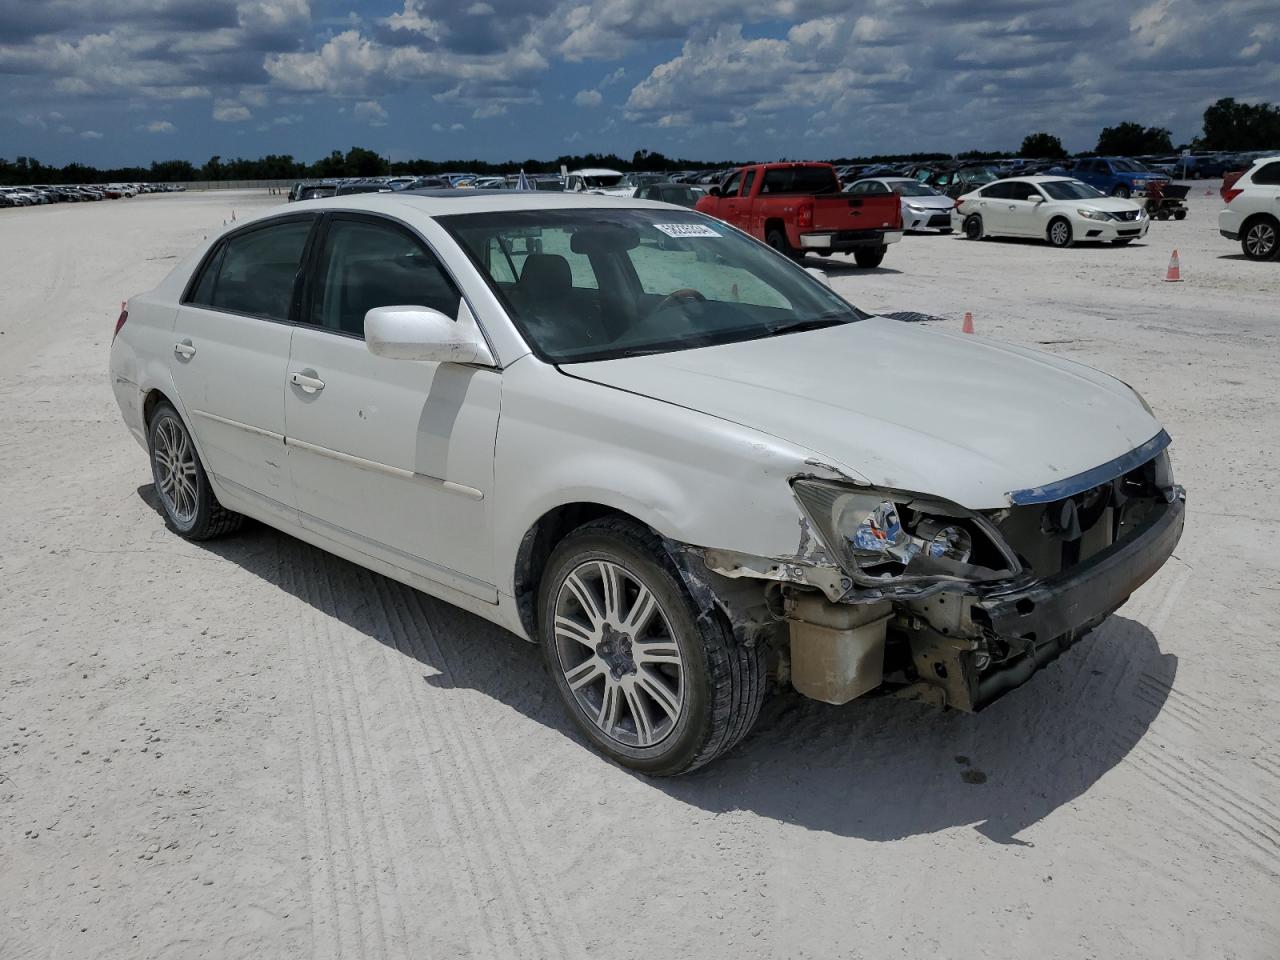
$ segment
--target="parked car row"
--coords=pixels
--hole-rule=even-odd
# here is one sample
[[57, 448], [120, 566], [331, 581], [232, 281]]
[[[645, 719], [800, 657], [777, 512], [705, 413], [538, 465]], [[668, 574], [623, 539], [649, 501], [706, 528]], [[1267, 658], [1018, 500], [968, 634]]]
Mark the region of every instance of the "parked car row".
[[148, 184], [130, 183], [124, 184], [29, 185], [17, 186], [0, 186], [0, 207], [19, 207], [64, 202], [79, 202], [137, 196], [141, 193], [181, 191], [186, 188], [170, 184]]

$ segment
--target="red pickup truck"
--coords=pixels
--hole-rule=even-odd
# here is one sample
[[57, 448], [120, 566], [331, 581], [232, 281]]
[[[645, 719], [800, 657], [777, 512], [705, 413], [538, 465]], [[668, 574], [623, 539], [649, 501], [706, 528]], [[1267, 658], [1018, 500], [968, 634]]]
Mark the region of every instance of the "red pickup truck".
[[903, 234], [900, 201], [896, 194], [851, 196], [843, 193], [833, 165], [822, 163], [771, 163], [741, 167], [697, 203], [697, 210], [719, 218], [761, 240], [798, 261], [810, 252], [825, 256], [835, 252], [852, 252], [859, 267], [871, 268], [880, 265], [889, 244], [899, 241]]

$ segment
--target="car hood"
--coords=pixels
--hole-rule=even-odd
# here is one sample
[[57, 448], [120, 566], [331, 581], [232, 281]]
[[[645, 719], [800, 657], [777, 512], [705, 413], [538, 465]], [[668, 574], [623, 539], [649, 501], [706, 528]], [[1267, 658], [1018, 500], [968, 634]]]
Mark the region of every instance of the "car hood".
[[1124, 212], [1140, 209], [1139, 205], [1133, 201], [1121, 198], [1102, 197], [1079, 200], [1070, 200], [1054, 201], [1054, 203], [1100, 210], [1107, 212]]
[[1110, 462], [1156, 436], [1162, 428], [1127, 385], [1090, 367], [1007, 344], [875, 317], [857, 323], [770, 338], [656, 355], [564, 365], [570, 375], [695, 410], [754, 429], [808, 449], [820, 462], [862, 482], [947, 498], [973, 510], [1008, 506], [1010, 492], [1048, 485]]
[[954, 207], [954, 200], [946, 196], [901, 196], [902, 202], [909, 205], [931, 209], [944, 209], [949, 210]]

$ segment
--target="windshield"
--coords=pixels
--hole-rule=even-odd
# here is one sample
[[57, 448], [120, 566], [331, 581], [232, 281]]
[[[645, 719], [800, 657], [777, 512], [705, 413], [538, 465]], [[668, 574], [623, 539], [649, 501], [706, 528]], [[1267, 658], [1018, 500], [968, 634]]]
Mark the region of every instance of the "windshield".
[[1142, 164], [1135, 161], [1124, 159], [1111, 161], [1114, 170], [1121, 172], [1148, 172], [1147, 168]]
[[887, 184], [893, 192], [903, 196], [911, 197], [942, 196], [938, 191], [927, 185], [909, 181], [891, 181]]
[[618, 175], [599, 175], [583, 176], [583, 181], [586, 186], [590, 188], [610, 188], [619, 185], [624, 177], [620, 174]]
[[1039, 186], [1052, 200], [1071, 200], [1094, 199], [1106, 196], [1101, 192], [1079, 180], [1063, 180], [1059, 181], [1042, 181]]
[[858, 320], [865, 316], [803, 270], [761, 244], [717, 221], [688, 210], [603, 208], [449, 215], [437, 218], [467, 252], [499, 297], [533, 349], [548, 362], [565, 363], [668, 352], [759, 338]]

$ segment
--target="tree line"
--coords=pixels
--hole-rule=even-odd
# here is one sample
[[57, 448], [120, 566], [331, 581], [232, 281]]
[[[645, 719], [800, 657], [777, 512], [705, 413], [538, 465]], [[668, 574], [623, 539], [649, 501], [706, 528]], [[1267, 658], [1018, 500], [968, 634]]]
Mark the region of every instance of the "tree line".
[[[353, 147], [345, 153], [339, 150], [311, 163], [286, 155], [271, 154], [256, 159], [212, 157], [200, 166], [185, 160], [154, 161], [148, 166], [100, 168], [74, 162], [60, 167], [42, 164], [35, 158], [20, 156], [11, 162], [0, 157], [0, 185], [118, 182], [161, 182], [316, 179], [404, 174], [429, 175], [458, 171], [496, 175], [513, 174], [523, 170], [530, 174], [559, 172], [560, 168], [601, 167], [659, 172], [683, 169], [727, 168], [754, 161], [738, 159], [714, 161], [669, 157], [657, 151], [637, 150], [629, 160], [612, 153], [565, 154], [549, 161], [532, 158], [495, 163], [478, 159], [392, 161], [364, 147]], [[1280, 107], [1268, 103], [1246, 104], [1229, 97], [1218, 100], [1203, 113], [1203, 133], [1188, 145], [1195, 152], [1280, 149]], [[1094, 150], [1076, 156], [1170, 154], [1175, 150], [1169, 129], [1125, 121], [1102, 130]], [[924, 162], [943, 160], [984, 160], [1007, 156], [1011, 153], [973, 150], [956, 154], [922, 153], [831, 158], [833, 163]], [[1057, 136], [1044, 131], [1026, 136], [1017, 154], [1027, 158], [1066, 159], [1069, 155]]]

